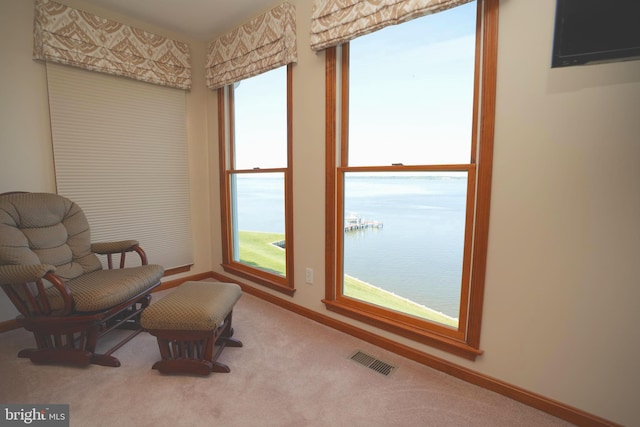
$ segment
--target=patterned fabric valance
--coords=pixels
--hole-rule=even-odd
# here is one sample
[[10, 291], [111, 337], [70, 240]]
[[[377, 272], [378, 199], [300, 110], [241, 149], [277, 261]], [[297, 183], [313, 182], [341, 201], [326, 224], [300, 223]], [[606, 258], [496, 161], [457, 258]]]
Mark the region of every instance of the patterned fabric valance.
[[169, 39], [48, 0], [36, 0], [34, 30], [34, 58], [47, 61], [70, 65], [94, 71], [123, 76], [161, 85], [184, 89], [191, 88], [191, 78], [190, 51], [187, 44]]
[[311, 20], [311, 48], [316, 51], [340, 44], [391, 25], [441, 11], [472, 1], [473, 0], [315, 0]]
[[267, 12], [211, 42], [208, 47], [206, 62], [206, 80], [208, 88], [215, 89], [269, 71], [283, 65], [297, 61], [295, 13], [295, 7], [288, 3], [284, 3]]

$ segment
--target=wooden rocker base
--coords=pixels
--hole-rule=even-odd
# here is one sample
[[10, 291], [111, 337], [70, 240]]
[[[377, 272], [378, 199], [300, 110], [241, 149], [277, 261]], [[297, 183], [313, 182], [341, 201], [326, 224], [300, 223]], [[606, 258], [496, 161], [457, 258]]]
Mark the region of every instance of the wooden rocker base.
[[[33, 333], [38, 348], [25, 348], [18, 353], [18, 357], [30, 359], [33, 364], [60, 364], [78, 366], [86, 366], [91, 364], [110, 367], [121, 367], [120, 361], [112, 354], [144, 330], [139, 323], [139, 317], [142, 312], [150, 303], [150, 289], [118, 306], [106, 312], [52, 320], [47, 318], [37, 319], [29, 319], [19, 316], [18, 321], [26, 330]], [[130, 331], [127, 335], [116, 343], [104, 353], [95, 353], [98, 342], [102, 337], [117, 329]]]
[[79, 366], [90, 365], [93, 354], [89, 351], [85, 351], [73, 349], [63, 350], [65, 349], [43, 349], [31, 348], [22, 350], [18, 353], [18, 357], [23, 358], [29, 358], [33, 364], [67, 364]]

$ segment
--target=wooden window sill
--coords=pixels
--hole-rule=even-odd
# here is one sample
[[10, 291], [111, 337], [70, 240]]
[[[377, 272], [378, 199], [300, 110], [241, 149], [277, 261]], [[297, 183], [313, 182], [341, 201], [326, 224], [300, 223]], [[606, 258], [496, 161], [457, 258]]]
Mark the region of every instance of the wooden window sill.
[[323, 302], [328, 310], [351, 318], [376, 327], [381, 329], [430, 346], [466, 359], [474, 361], [479, 356], [483, 354], [483, 350], [470, 346], [466, 342], [439, 334], [401, 322], [397, 320], [375, 315], [367, 311], [356, 308], [344, 302], [328, 300], [324, 299]]

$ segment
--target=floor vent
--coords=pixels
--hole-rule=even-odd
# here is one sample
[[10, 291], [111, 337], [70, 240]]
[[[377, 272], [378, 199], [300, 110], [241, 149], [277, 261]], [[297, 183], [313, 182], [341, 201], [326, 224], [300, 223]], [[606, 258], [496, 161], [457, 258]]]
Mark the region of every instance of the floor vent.
[[358, 350], [352, 354], [349, 358], [354, 361], [375, 371], [383, 375], [387, 376], [393, 372], [397, 367], [369, 355]]

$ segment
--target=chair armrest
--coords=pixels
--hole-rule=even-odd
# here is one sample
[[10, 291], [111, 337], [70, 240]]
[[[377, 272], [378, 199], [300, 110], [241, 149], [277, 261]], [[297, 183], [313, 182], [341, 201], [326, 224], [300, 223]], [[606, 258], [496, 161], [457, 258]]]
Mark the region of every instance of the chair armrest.
[[34, 282], [45, 277], [49, 273], [55, 271], [56, 267], [49, 264], [34, 264], [30, 265], [4, 265], [0, 266], [0, 284], [17, 284], [29, 282]]
[[[73, 310], [74, 302], [68, 287], [54, 272], [57, 267], [47, 264], [33, 264], [29, 265], [0, 265], [0, 285], [14, 305], [23, 316], [27, 317], [57, 315], [67, 315]], [[55, 314], [50, 306], [49, 295], [54, 288], [62, 299], [63, 306]], [[43, 279], [50, 283], [50, 290], [44, 284]]]
[[148, 263], [146, 254], [140, 246], [138, 240], [124, 240], [126, 241], [107, 242], [95, 243], [91, 244], [91, 251], [97, 254], [107, 255], [108, 261], [108, 268], [112, 270], [113, 266], [112, 254], [120, 254], [120, 268], [124, 268], [125, 264], [125, 254], [128, 252], [135, 252], [139, 255], [141, 264], [146, 266]]
[[134, 251], [136, 246], [140, 243], [136, 240], [126, 240], [124, 241], [108, 242], [104, 242], [92, 243], [91, 248], [92, 252], [103, 255]]

